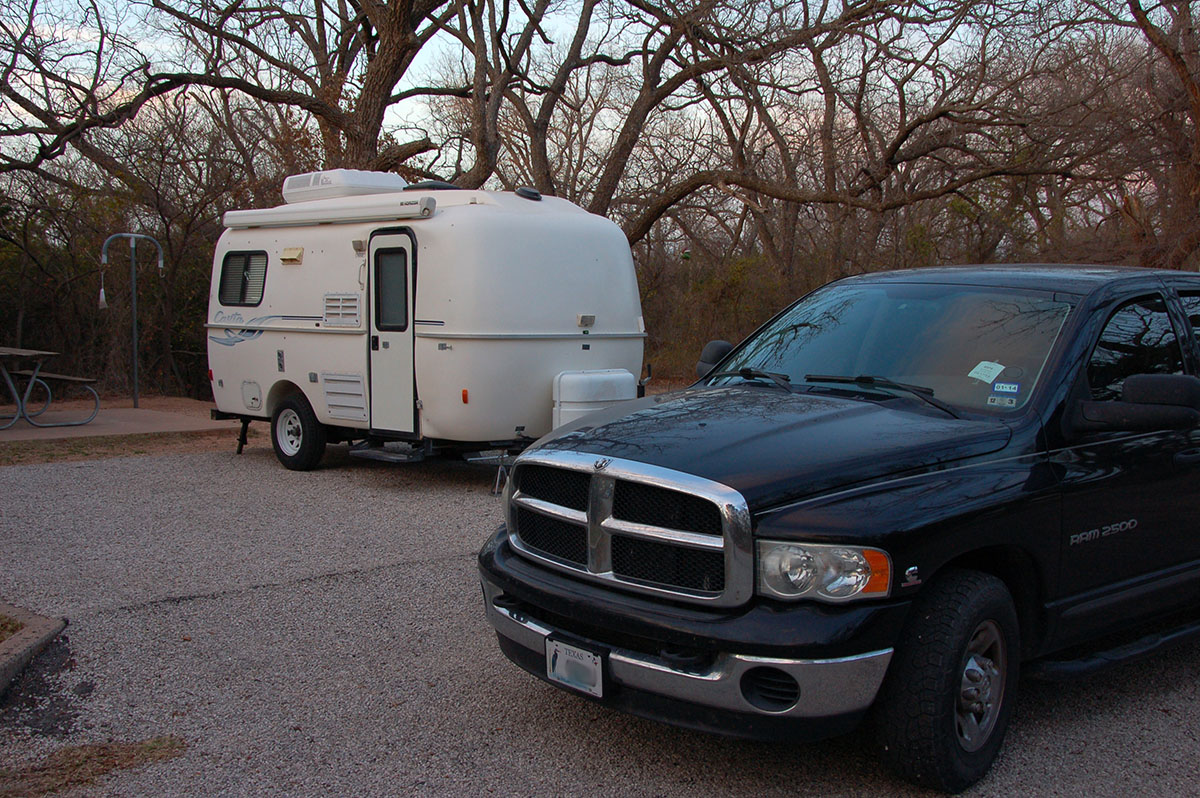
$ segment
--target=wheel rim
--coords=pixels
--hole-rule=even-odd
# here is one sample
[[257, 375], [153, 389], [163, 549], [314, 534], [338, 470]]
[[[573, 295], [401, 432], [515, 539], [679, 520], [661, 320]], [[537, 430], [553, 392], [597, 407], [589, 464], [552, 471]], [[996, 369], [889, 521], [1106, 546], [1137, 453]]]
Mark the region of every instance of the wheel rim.
[[300, 450], [303, 438], [303, 430], [299, 416], [293, 409], [285, 408], [280, 413], [275, 423], [276, 442], [280, 450], [287, 456], [295, 456]]
[[996, 723], [1004, 698], [1007, 655], [1004, 639], [998, 624], [991, 620], [985, 620], [975, 628], [962, 659], [961, 680], [956, 705], [956, 723], [958, 739], [965, 751], [978, 751], [987, 742]]

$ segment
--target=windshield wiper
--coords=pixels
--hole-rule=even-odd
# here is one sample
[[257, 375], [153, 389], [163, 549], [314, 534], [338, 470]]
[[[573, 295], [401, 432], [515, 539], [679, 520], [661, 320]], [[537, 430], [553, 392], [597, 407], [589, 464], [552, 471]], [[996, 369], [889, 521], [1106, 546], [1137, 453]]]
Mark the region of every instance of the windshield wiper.
[[804, 377], [807, 382], [822, 382], [856, 384], [875, 386], [903, 391], [944, 412], [956, 419], [961, 418], [949, 405], [933, 397], [933, 389], [926, 387], [896, 382], [888, 378], [870, 375], [860, 375], [855, 377], [845, 376], [809, 374]]
[[707, 375], [708, 379], [724, 377], [740, 377], [745, 380], [768, 379], [772, 381], [778, 386], [790, 392], [793, 390], [790, 377], [786, 374], [769, 372], [748, 368], [743, 368], [738, 370], [721, 372]]

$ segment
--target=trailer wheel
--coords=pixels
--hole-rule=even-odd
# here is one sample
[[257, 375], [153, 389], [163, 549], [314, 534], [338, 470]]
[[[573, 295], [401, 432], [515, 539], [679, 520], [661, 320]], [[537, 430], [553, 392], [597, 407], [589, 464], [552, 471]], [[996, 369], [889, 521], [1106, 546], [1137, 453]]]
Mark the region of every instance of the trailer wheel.
[[300, 394], [282, 399], [272, 416], [272, 442], [275, 453], [280, 463], [290, 470], [310, 470], [318, 464], [325, 451], [327, 436], [325, 428], [317, 419], [308, 401]]
[[1009, 591], [1001, 581], [982, 572], [959, 570], [946, 573], [916, 599], [904, 639], [898, 647], [877, 702], [876, 730], [883, 760], [901, 777], [923, 786], [952, 793], [960, 792], [984, 776], [998, 753], [1015, 702], [1019, 664], [1019, 634], [1017, 617]]

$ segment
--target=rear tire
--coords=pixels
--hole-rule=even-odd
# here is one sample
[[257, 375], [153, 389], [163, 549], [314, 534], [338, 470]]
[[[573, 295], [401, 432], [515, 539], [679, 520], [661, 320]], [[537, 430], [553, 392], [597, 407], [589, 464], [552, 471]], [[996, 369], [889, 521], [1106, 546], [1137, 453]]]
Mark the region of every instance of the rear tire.
[[327, 430], [317, 419], [307, 399], [303, 395], [297, 394], [285, 398], [278, 405], [272, 417], [271, 430], [273, 448], [280, 463], [290, 470], [309, 470], [315, 467], [323, 457], [327, 441]]
[[957, 794], [987, 774], [1000, 748], [1016, 698], [1019, 669], [1019, 628], [1011, 594], [998, 578], [976, 571], [954, 570], [942, 575], [918, 596], [876, 705], [875, 729], [882, 759], [902, 778], [926, 787]]

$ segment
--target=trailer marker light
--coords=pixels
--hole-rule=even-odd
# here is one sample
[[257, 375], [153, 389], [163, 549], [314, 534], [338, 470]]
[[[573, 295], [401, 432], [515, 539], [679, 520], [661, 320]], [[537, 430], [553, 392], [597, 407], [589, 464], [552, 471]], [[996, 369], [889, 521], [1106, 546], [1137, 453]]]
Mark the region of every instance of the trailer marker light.
[[214, 376], [213, 373], [212, 368], [208, 369], [208, 378], [210, 382], [212, 381]]
[[468, 402], [468, 390], [464, 388], [462, 391], [462, 402], [467, 405]]

